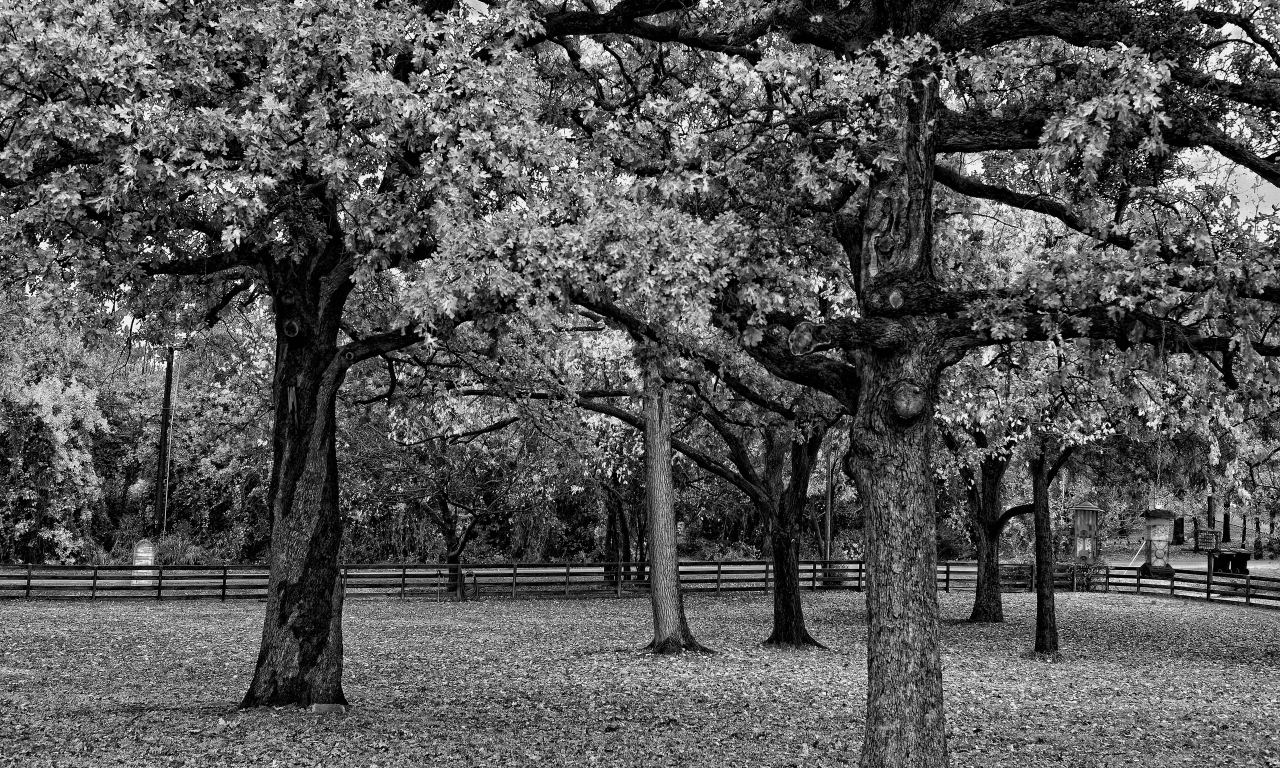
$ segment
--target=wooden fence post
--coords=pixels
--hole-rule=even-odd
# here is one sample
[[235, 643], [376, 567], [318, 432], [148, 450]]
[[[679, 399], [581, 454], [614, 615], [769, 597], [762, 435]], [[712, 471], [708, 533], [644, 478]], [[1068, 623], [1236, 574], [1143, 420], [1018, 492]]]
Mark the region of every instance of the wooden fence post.
[[225, 602], [226, 598], [228, 574], [228, 568], [225, 564], [222, 568], [221, 600], [221, 601]]
[[1212, 558], [1209, 564], [1209, 570], [1207, 571], [1206, 584], [1206, 601], [1212, 601], [1212, 589], [1213, 581]]
[[1246, 575], [1245, 586], [1245, 604], [1250, 606], [1251, 602], [1251, 575]]
[[565, 563], [565, 578], [564, 595], [569, 597], [570, 581], [570, 567], [569, 563]]
[[856, 572], [857, 576], [856, 591], [862, 592], [863, 571], [864, 565], [864, 561], [856, 561]]
[[766, 560], [765, 565], [764, 577], [765, 591], [767, 594], [771, 589], [771, 563]]
[[513, 562], [512, 567], [511, 596], [514, 600], [517, 596], [518, 567], [518, 563]]
[[944, 591], [949, 593], [950, 589], [950, 567], [951, 563], [949, 561], [944, 564], [945, 568], [945, 572]]
[[1175, 596], [1175, 592], [1177, 575], [1177, 571], [1175, 570], [1170, 577], [1170, 590], [1169, 592], [1170, 596]]
[[1077, 573], [1078, 569], [1077, 565], [1073, 563], [1072, 565], [1071, 574], [1072, 584], [1071, 589], [1072, 593], [1077, 591]]
[[722, 592], [722, 568], [723, 564], [722, 561], [717, 561], [716, 580], [716, 592], [719, 596]]
[[157, 586], [157, 599], [158, 601], [162, 599], [163, 577], [163, 566], [159, 566], [157, 570], [158, 570]]
[[29, 561], [27, 564], [26, 578], [25, 595], [26, 598], [30, 598], [32, 585], [32, 565]]
[[1135, 593], [1141, 594], [1142, 582], [1142, 574], [1141, 570], [1138, 570], [1136, 576], [1136, 582]]
[[407, 564], [401, 566], [402, 568], [400, 590], [400, 596], [402, 599], [406, 597], [407, 575]]
[[622, 567], [622, 563], [620, 562], [615, 563], [615, 597], [619, 598], [621, 597], [623, 573]]
[[95, 565], [93, 568], [91, 586], [91, 600], [96, 599], [96, 584], [98, 571], [98, 567]]

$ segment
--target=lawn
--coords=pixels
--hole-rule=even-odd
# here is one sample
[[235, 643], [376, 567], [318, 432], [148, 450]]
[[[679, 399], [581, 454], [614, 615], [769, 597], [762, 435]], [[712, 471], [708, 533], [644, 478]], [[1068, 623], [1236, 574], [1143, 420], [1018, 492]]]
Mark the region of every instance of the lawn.
[[[649, 603], [640, 599], [442, 604], [427, 601], [351, 600], [346, 608], [346, 693], [356, 707], [349, 714], [320, 716], [293, 709], [235, 712], [256, 655], [261, 603], [173, 602], [3, 602], [0, 612], [0, 766], [508, 766], [709, 766], [842, 765], [856, 763], [864, 710], [865, 669], [863, 599], [855, 593], [806, 596], [810, 627], [830, 650], [793, 652], [762, 649], [772, 609], [766, 597], [691, 597], [688, 610], [698, 639], [720, 650], [716, 654], [657, 659], [636, 651], [648, 633]], [[976, 627], [963, 623], [972, 594], [942, 594], [949, 741], [955, 766], [1280, 766], [1280, 613], [1142, 596], [1063, 594], [1057, 598], [1065, 660], [1054, 665], [1025, 658], [1034, 624], [1033, 596], [1006, 594], [1006, 624]]]

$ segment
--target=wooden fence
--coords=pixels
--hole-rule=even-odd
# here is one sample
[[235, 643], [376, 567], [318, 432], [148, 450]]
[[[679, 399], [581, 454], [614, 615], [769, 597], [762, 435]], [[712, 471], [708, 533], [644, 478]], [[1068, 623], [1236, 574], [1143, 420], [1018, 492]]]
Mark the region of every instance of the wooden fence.
[[[647, 596], [649, 584], [644, 563], [503, 563], [463, 565], [459, 574], [440, 564], [348, 564], [341, 567], [348, 596], [388, 596], [451, 599], [461, 578], [469, 599]], [[268, 569], [252, 565], [202, 566], [28, 566], [0, 566], [0, 598], [63, 599], [266, 599]], [[1215, 574], [1199, 571], [1175, 571], [1172, 579], [1142, 577], [1137, 567], [1056, 565], [1055, 588], [1060, 591], [1095, 591], [1163, 595], [1280, 608], [1280, 578]], [[772, 590], [776, 576], [772, 563], [760, 561], [680, 562], [681, 583], [686, 592], [719, 593]], [[801, 561], [798, 571], [803, 590], [863, 590], [867, 574], [863, 561]], [[976, 584], [976, 563], [955, 561], [937, 565], [937, 588], [941, 591], [972, 591]], [[1031, 565], [1002, 564], [1002, 586], [1005, 591], [1030, 591], [1035, 588]]]

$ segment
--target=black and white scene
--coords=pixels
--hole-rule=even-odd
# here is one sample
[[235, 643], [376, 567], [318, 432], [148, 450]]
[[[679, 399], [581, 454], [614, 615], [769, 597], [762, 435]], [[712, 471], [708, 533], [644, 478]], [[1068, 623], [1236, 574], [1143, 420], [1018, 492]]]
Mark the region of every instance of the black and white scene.
[[0, 768], [1207, 768], [1280, 766], [1280, 0], [0, 0]]

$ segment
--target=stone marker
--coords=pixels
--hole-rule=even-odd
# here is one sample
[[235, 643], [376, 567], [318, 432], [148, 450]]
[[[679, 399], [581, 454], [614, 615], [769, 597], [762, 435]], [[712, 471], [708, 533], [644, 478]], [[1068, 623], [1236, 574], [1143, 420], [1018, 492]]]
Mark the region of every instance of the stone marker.
[[[147, 539], [142, 539], [136, 543], [133, 549], [133, 566], [155, 566], [155, 545]], [[153, 572], [149, 570], [134, 570], [131, 586], [155, 586], [155, 581]]]

